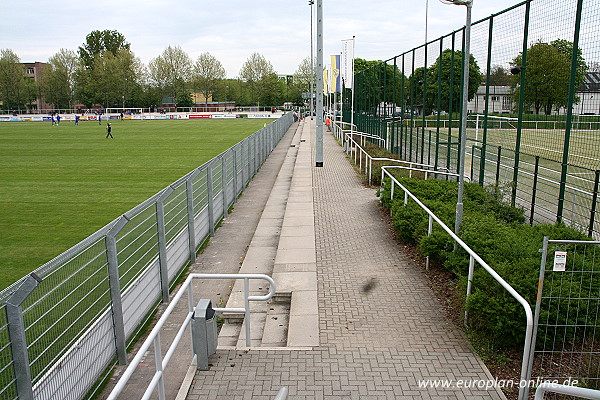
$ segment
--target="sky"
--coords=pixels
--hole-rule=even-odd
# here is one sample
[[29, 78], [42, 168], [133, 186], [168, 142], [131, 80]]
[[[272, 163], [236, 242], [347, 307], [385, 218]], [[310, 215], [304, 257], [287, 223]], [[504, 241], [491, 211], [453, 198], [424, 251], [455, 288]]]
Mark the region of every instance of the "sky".
[[[194, 61], [202, 52], [209, 52], [223, 64], [229, 78], [237, 77], [243, 64], [253, 52], [258, 52], [271, 62], [277, 74], [293, 74], [303, 59], [310, 56], [311, 16], [308, 0], [285, 0], [277, 2], [230, 0], [203, 1], [175, 0], [106, 0], [91, 3], [79, 0], [0, 0], [0, 49], [12, 49], [23, 62], [45, 62], [62, 48], [75, 51], [85, 42], [85, 36], [94, 30], [117, 30], [125, 36], [135, 54], [145, 64], [162, 53], [167, 46], [180, 46]], [[368, 60], [385, 60], [422, 44], [425, 38], [426, 0], [323, 0], [324, 56], [341, 53], [341, 41], [355, 36], [355, 56]], [[428, 40], [437, 38], [463, 26], [465, 22], [465, 7], [444, 4], [437, 0], [428, 0]], [[473, 0], [473, 22], [521, 2], [517, 0]]]

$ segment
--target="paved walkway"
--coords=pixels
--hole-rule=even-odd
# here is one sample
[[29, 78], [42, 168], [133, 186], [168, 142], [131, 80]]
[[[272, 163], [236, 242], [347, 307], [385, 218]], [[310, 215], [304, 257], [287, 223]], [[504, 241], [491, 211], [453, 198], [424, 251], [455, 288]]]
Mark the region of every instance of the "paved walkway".
[[[290, 205], [305, 200], [308, 193], [312, 193], [312, 206], [302, 205], [302, 217], [292, 218], [271, 231], [280, 238], [274, 258], [269, 256], [274, 272], [312, 272], [313, 263], [316, 279], [306, 278], [316, 286], [316, 305], [312, 295], [307, 296], [307, 307], [316, 306], [303, 325], [301, 317], [293, 322], [290, 316], [288, 339], [307, 327], [308, 345], [295, 347], [269, 347], [246, 349], [239, 346], [221, 347], [210, 359], [210, 371], [196, 371], [186, 399], [273, 399], [282, 386], [289, 387], [289, 400], [310, 399], [503, 399], [502, 395], [494, 390], [488, 391], [469, 388], [419, 388], [421, 380], [484, 381], [492, 379], [482, 363], [472, 352], [461, 333], [445, 318], [441, 307], [419, 270], [394, 242], [381, 215], [374, 189], [364, 187], [339, 146], [330, 134], [325, 135], [324, 168], [315, 168], [310, 153], [314, 135], [314, 121], [307, 120], [299, 126], [304, 135], [296, 142], [298, 152], [288, 152], [286, 160], [296, 158], [291, 180], [286, 178], [293, 170], [282, 168], [277, 180], [288, 185], [289, 195], [284, 218], [290, 217]], [[314, 248], [304, 242], [293, 251], [281, 252], [301, 240], [286, 240], [285, 228], [297, 224], [296, 232], [314, 233]], [[274, 192], [278, 200], [277, 212], [282, 213], [280, 189]], [[311, 337], [312, 321], [316, 321], [317, 337]], [[269, 219], [268, 206], [260, 219]], [[215, 247], [212, 251], [217, 254], [228, 249]], [[294, 282], [283, 282], [293, 291]], [[306, 221], [312, 221], [311, 226], [306, 227]], [[309, 168], [313, 174], [304, 175]], [[293, 179], [299, 173], [302, 179]]]

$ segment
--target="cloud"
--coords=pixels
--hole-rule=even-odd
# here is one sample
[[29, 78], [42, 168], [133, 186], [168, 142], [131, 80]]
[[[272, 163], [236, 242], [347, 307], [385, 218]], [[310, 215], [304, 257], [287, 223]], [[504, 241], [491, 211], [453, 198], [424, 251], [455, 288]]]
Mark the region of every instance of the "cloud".
[[[310, 55], [310, 8], [307, 1], [287, 0], [278, 3], [235, 0], [213, 2], [184, 0], [169, 1], [163, 0], [107, 0], [93, 5], [77, 0], [32, 0], [25, 2], [13, 0], [3, 0], [0, 4], [0, 48], [9, 48], [16, 52], [23, 61], [45, 61], [62, 48], [73, 50], [84, 43], [86, 35], [93, 30], [115, 29], [125, 35], [136, 55], [146, 64], [170, 45], [178, 45], [194, 59], [206, 50], [222, 61], [229, 77], [235, 77], [248, 56], [255, 51], [265, 56], [279, 73], [292, 74], [302, 60]], [[368, 2], [353, 0], [326, 0], [324, 4], [324, 56], [341, 52], [341, 40], [356, 36], [356, 56], [368, 59], [387, 59], [421, 44], [425, 36], [425, 2], [402, 0], [375, 0]], [[429, 5], [429, 39], [436, 38], [464, 25], [465, 8], [445, 5], [432, 0]], [[498, 0], [487, 2], [476, 0], [473, 10], [475, 21], [514, 4], [514, 0]]]

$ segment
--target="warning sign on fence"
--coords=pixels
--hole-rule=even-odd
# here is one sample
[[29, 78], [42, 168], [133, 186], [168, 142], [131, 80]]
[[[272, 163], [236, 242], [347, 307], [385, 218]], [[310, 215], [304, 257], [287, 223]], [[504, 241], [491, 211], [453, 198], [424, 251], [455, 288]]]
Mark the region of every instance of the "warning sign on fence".
[[553, 272], [554, 271], [566, 271], [566, 266], [567, 252], [565, 251], [555, 251], [554, 258]]

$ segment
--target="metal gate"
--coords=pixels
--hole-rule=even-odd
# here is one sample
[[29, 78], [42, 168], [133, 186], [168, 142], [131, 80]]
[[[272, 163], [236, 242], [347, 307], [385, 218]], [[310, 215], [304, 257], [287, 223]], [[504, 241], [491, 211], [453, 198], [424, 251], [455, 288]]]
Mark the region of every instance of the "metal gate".
[[533, 347], [532, 382], [554, 381], [558, 383], [596, 389], [600, 389], [600, 241], [550, 240], [545, 236], [543, 246], [537, 299], [534, 319], [535, 323]]

